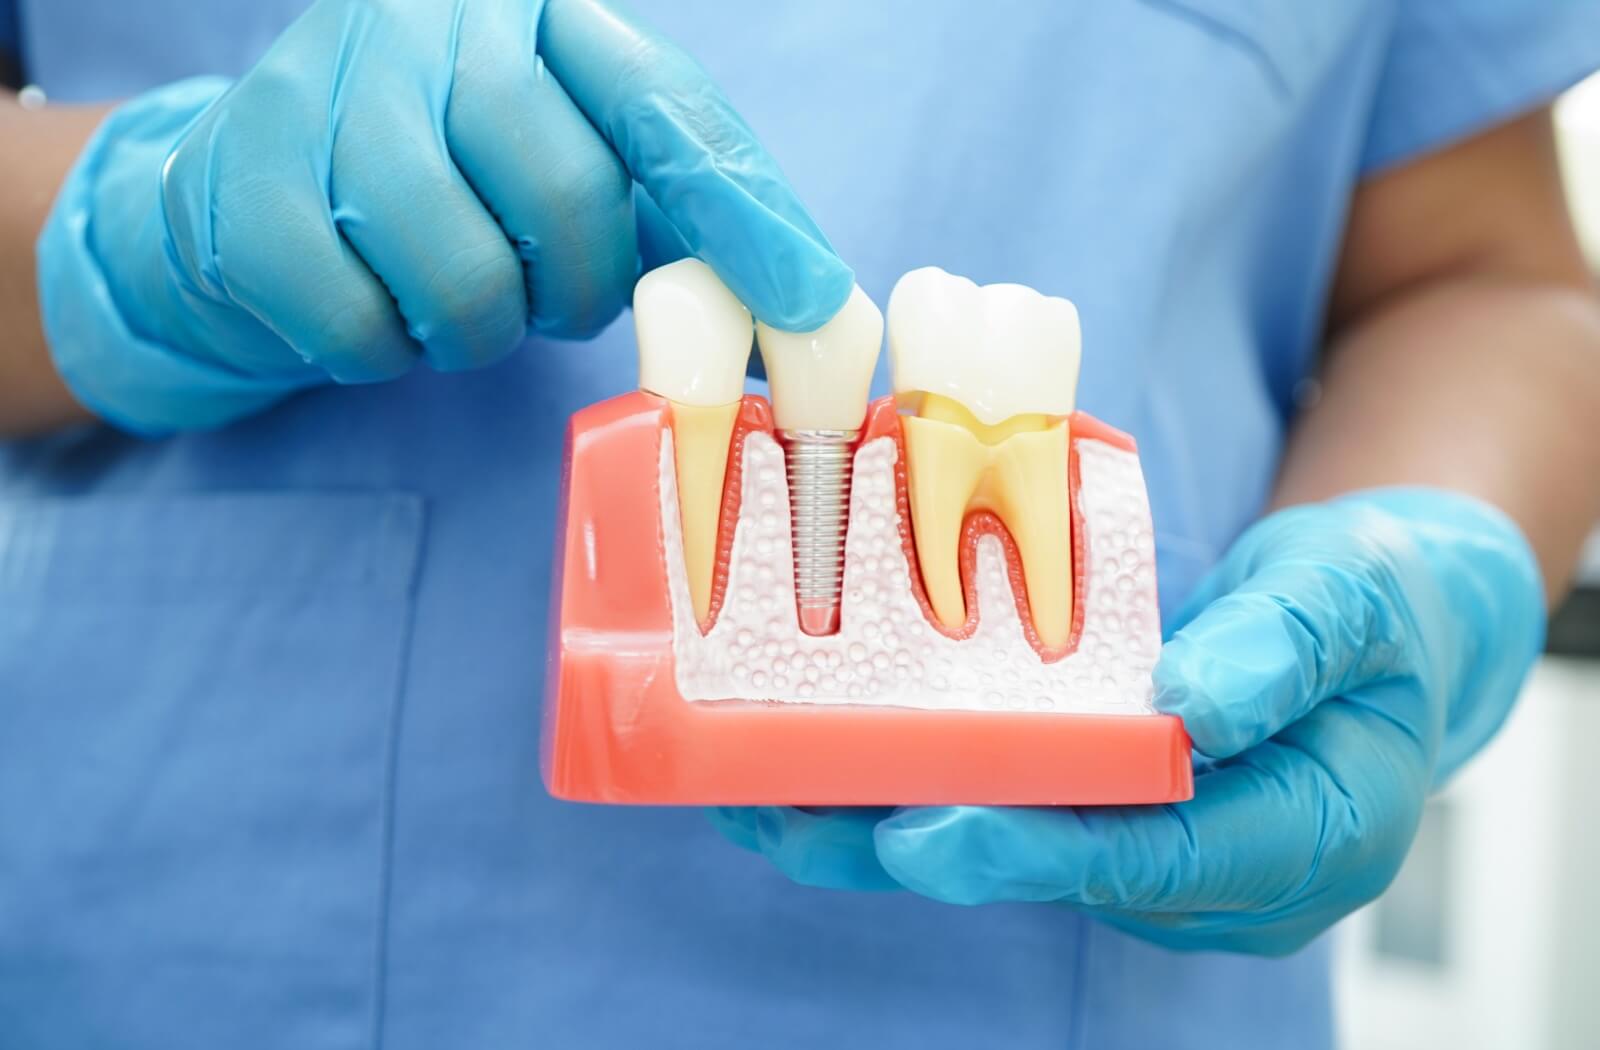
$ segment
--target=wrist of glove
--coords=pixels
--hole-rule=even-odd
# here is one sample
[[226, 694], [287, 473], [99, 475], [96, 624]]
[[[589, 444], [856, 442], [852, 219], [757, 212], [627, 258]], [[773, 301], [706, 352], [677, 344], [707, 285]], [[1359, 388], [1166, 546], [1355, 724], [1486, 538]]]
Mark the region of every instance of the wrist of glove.
[[1476, 500], [1439, 490], [1398, 488], [1369, 491], [1271, 514], [1241, 536], [1181, 612], [1155, 672], [1157, 707], [1183, 717], [1202, 761], [1192, 802], [1171, 806], [1056, 809], [949, 807], [812, 812], [775, 808], [715, 811], [713, 818], [736, 843], [761, 851], [798, 882], [863, 890], [899, 886], [946, 902], [1049, 901], [1077, 906], [1131, 933], [1170, 947], [1281, 954], [1298, 948], [1386, 887], [1406, 855], [1428, 793], [1483, 745], [1504, 720], [1544, 639], [1544, 597], [1537, 565], [1526, 540], [1503, 513]]
[[[229, 85], [220, 78], [195, 78], [165, 86], [120, 106], [91, 137], [59, 192], [36, 248], [40, 308], [56, 369], [76, 397], [100, 417], [130, 431], [153, 435], [181, 428], [211, 426], [260, 410], [293, 390], [325, 378], [314, 368], [297, 360], [270, 376], [235, 368], [205, 352], [207, 334], [225, 348], [236, 336], [262, 338], [260, 327], [247, 314], [230, 317], [190, 295], [188, 307], [165, 262], [160, 172], [164, 161], [183, 132]], [[203, 313], [221, 321], [220, 331], [205, 332]]]

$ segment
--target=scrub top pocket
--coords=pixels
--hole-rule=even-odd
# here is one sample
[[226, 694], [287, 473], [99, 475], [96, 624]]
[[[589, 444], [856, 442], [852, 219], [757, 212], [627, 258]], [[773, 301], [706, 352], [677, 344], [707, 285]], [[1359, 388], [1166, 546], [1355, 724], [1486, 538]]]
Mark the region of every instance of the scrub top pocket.
[[0, 1047], [115, 1047], [130, 1050], [241, 1046], [333, 1050], [371, 1046], [379, 989], [391, 764], [424, 511], [418, 497], [392, 493], [273, 493], [0, 501]]

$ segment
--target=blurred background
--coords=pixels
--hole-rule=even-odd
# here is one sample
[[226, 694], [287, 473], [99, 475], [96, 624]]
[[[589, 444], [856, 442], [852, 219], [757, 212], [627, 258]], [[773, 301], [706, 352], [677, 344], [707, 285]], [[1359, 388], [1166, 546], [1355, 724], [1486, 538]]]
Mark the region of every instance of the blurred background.
[[[1552, 621], [1547, 649], [1506, 729], [1429, 807], [1407, 864], [1386, 894], [1340, 927], [1338, 985], [1341, 1043], [1347, 1050], [1598, 1050], [1600, 1041], [1600, 822], [1593, 817], [1600, 786], [1600, 552], [1600, 531], [1590, 538], [1577, 591]], [[1574, 213], [1591, 262], [1600, 275], [1600, 79], [1599, 75], [1570, 91], [1557, 108], [1565, 172]]]

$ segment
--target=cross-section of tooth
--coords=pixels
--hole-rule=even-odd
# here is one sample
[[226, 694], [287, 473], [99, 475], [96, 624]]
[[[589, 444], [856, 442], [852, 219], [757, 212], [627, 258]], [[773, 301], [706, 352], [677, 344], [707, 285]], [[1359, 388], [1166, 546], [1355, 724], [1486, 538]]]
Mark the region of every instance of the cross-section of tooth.
[[739, 409], [753, 334], [753, 317], [707, 265], [695, 259], [685, 259], [646, 273], [635, 287], [633, 305], [639, 356], [641, 389], [665, 398], [670, 404], [685, 564], [695, 616], [704, 625], [710, 611], [721, 505], [730, 441]]
[[932, 267], [909, 272], [895, 287], [889, 302], [889, 341], [896, 397], [911, 414], [902, 420], [913, 534], [923, 581], [936, 617], [947, 627], [959, 628], [968, 618], [959, 567], [959, 543], [966, 516], [984, 509], [998, 515], [1018, 547], [1034, 630], [1045, 647], [1059, 647], [1067, 642], [1072, 622], [1073, 583], [1071, 521], [1068, 482], [1068, 416], [1073, 409], [1081, 350], [1077, 312], [1070, 302], [1012, 284], [982, 286]]

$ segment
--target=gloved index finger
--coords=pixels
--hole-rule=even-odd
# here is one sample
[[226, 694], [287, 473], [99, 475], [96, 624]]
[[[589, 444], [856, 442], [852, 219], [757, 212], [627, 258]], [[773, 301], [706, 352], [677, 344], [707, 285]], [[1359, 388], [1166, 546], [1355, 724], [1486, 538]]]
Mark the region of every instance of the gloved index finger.
[[710, 265], [759, 320], [783, 329], [804, 332], [821, 326], [844, 304], [854, 286], [853, 274], [836, 255], [769, 154], [705, 72], [682, 50], [594, 0], [548, 0], [539, 22], [538, 53], [581, 110], [618, 153], [631, 174], [677, 228], [692, 251]]

